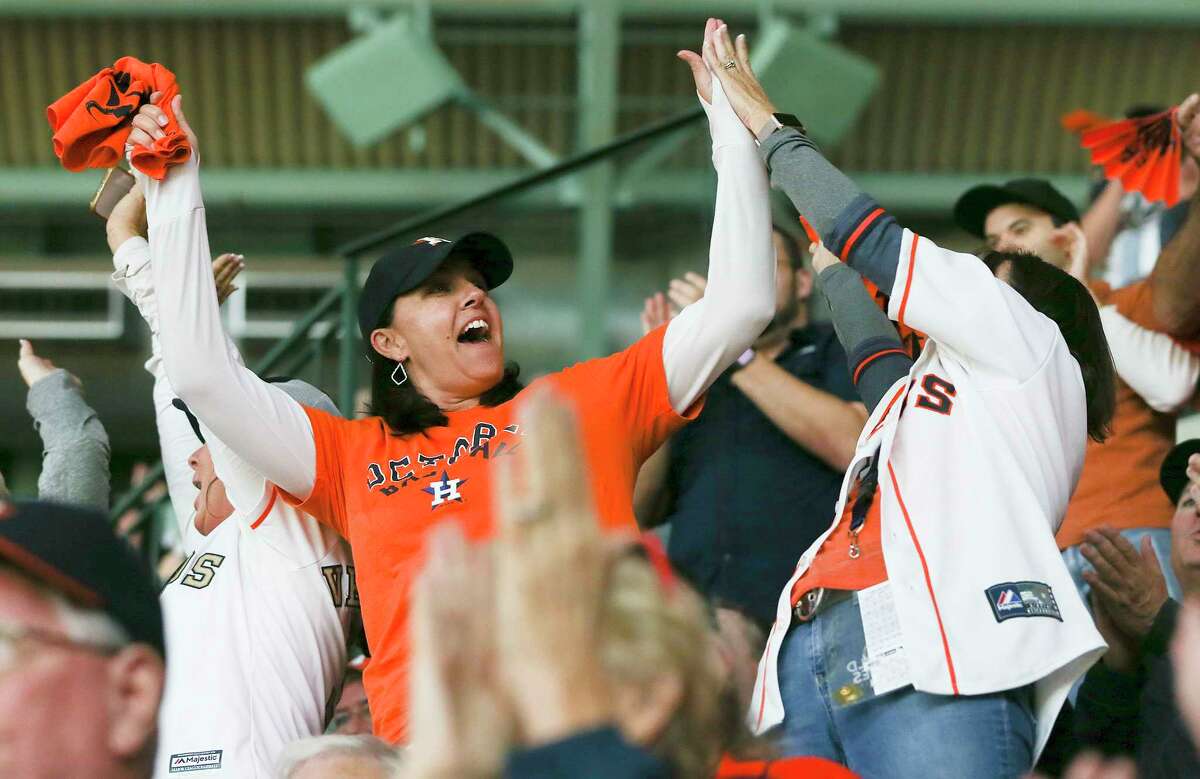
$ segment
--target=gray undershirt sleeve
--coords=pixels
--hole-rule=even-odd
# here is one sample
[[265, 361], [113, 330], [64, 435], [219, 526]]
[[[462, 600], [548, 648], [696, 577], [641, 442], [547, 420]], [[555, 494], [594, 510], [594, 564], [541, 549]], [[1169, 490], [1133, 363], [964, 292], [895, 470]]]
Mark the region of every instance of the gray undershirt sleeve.
[[59, 369], [33, 384], [27, 395], [27, 407], [43, 443], [43, 464], [38, 483], [39, 499], [90, 507], [107, 512], [110, 492], [109, 480], [110, 450], [108, 436], [96, 413], [84, 400], [81, 390], [65, 370]]
[[842, 263], [837, 263], [822, 271], [818, 277], [818, 283], [830, 305], [834, 328], [847, 355], [849, 368], [856, 388], [869, 411], [873, 411], [890, 387], [909, 372], [913, 362], [906, 352], [892, 323], [880, 309], [864, 286], [862, 278], [855, 270]]
[[834, 229], [838, 216], [862, 193], [854, 182], [824, 158], [813, 142], [796, 128], [784, 127], [771, 134], [759, 147], [760, 154], [769, 170], [771, 186], [787, 195], [797, 209], [823, 237]]
[[872, 281], [887, 295], [893, 289], [899, 257], [903, 229], [852, 181], [826, 159], [808, 137], [795, 128], [785, 127], [775, 131], [759, 146], [759, 153], [770, 172], [771, 186], [786, 194], [797, 209], [819, 234], [826, 247], [854, 269]]

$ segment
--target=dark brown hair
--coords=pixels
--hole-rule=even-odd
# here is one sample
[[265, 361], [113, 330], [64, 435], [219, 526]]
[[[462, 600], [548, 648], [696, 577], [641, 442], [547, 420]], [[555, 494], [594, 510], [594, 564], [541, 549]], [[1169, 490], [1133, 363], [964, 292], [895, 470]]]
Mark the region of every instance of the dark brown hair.
[[[429, 428], [446, 426], [449, 420], [440, 408], [419, 391], [410, 380], [397, 385], [392, 379], [397, 363], [376, 352], [368, 340], [365, 345], [372, 364], [371, 395], [368, 413], [382, 418], [392, 434], [398, 436], [421, 432]], [[524, 386], [519, 379], [520, 368], [516, 362], [508, 362], [505, 367], [503, 375], [498, 383], [481, 395], [480, 403], [487, 407], [499, 405], [513, 398]], [[382, 328], [390, 325], [393, 310], [390, 304], [375, 328]]]
[[1031, 306], [1056, 323], [1072, 355], [1080, 367], [1085, 390], [1088, 435], [1098, 442], [1103, 442], [1110, 432], [1109, 425], [1115, 409], [1115, 370], [1096, 304], [1086, 287], [1068, 273], [1033, 255], [1024, 253], [990, 251], [982, 259], [994, 274], [1003, 266], [1009, 266], [1009, 283]]

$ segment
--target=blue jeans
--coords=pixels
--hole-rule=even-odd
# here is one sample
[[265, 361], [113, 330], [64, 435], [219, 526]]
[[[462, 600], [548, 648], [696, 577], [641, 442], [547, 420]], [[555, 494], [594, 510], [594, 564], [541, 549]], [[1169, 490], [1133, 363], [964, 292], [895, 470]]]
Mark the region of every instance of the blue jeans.
[[[949, 696], [924, 693], [908, 687], [846, 707], [835, 708], [827, 685], [823, 646], [837, 641], [849, 618], [857, 619], [857, 601], [850, 599], [831, 606], [812, 621], [791, 627], [779, 654], [779, 679], [785, 713], [778, 745], [784, 756], [816, 755], [843, 764], [866, 779], [885, 778], [1007, 779], [1024, 775], [1032, 766], [1036, 731], [1030, 686], [993, 694], [973, 696]], [[837, 610], [854, 611], [831, 619]]]
[[[1171, 536], [1169, 528], [1137, 528], [1118, 531], [1140, 552], [1142, 538], [1149, 536], [1166, 581], [1169, 596], [1179, 602], [1183, 602], [1180, 586], [1171, 567], [1170, 560]], [[1091, 606], [1089, 599], [1090, 586], [1082, 577], [1083, 572], [1093, 570], [1092, 566], [1083, 555], [1078, 544], [1062, 551], [1062, 557], [1070, 573], [1085, 604], [1090, 612]]]

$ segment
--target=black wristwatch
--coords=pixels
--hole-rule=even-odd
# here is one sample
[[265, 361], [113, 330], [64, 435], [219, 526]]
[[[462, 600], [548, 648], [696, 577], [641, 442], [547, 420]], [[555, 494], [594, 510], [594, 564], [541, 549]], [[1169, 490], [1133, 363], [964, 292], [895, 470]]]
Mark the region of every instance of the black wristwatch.
[[755, 133], [756, 141], [761, 144], [772, 134], [782, 127], [791, 127], [796, 129], [801, 133], [807, 135], [806, 129], [802, 122], [794, 115], [785, 113], [772, 113], [768, 121], [761, 126]]

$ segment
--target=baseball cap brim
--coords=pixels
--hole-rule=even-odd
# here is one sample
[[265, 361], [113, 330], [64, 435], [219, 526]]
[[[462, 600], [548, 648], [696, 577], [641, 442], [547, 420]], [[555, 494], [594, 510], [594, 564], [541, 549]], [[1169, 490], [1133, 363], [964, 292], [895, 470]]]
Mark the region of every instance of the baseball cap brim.
[[953, 208], [953, 217], [956, 224], [962, 229], [979, 238], [985, 238], [985, 225], [987, 215], [997, 207], [1011, 203], [1018, 203], [1037, 206], [1038, 205], [1003, 187], [995, 185], [980, 185], [969, 190], [960, 197]]
[[165, 657], [163, 626], [157, 586], [149, 570], [126, 543], [115, 535], [106, 517], [98, 511], [59, 503], [19, 501], [15, 503], [0, 503], [0, 561], [83, 607], [103, 610], [125, 629], [131, 640], [150, 645]]
[[1160, 484], [1173, 504], [1177, 504], [1188, 482], [1187, 469], [1189, 459], [1192, 455], [1200, 454], [1200, 439], [1190, 439], [1176, 445], [1164, 459], [1160, 469]]
[[[422, 245], [419, 251], [414, 250], [415, 244], [384, 255], [375, 264], [360, 295], [359, 322], [361, 335], [366, 339], [397, 297], [417, 288], [451, 257], [466, 257], [481, 274], [489, 291], [501, 286], [511, 275], [514, 265], [511, 253], [506, 245], [496, 236], [485, 232], [472, 232], [456, 240], [432, 242]], [[403, 270], [397, 274], [387, 263], [404, 262]]]

